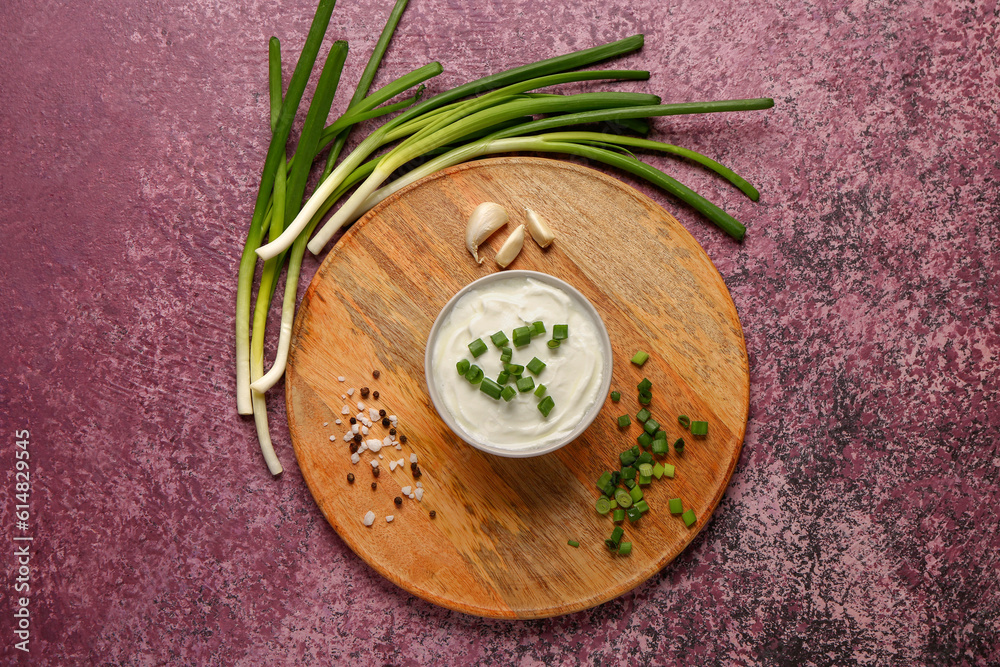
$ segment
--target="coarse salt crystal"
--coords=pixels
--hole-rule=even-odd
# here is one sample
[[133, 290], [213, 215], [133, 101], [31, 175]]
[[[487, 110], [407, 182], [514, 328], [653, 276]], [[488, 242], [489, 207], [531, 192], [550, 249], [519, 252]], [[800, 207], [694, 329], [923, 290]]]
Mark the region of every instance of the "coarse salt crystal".
[[354, 452], [351, 456], [351, 458], [352, 464], [356, 464], [359, 462], [360, 458], [359, 454]]
[[335, 435], [331, 435], [330, 437], [329, 435], [329, 439], [332, 443], [332, 441], [335, 441], [336, 437]]
[[411, 463], [416, 463], [418, 459], [417, 460], [417, 456], [415, 453], [411, 453], [410, 457], [409, 459]]
[[367, 448], [371, 451], [376, 453], [380, 450], [382, 446], [382, 442], [377, 439], [370, 439], [366, 441]]
[[339, 382], [345, 382], [346, 378], [343, 376], [338, 376], [338, 378], [337, 378]]
[[352, 425], [351, 426], [351, 430], [352, 434], [356, 434], [359, 433], [360, 425], [356, 423]]
[[397, 450], [401, 450], [402, 448], [401, 444], [397, 442], [395, 446], [395, 447]]
[[348, 397], [344, 394], [342, 394], [341, 397], [341, 399], [345, 399]]
[[411, 493], [411, 486], [406, 486], [401, 489], [402, 494], [405, 495], [409, 496]]
[[323, 422], [323, 426], [325, 427], [329, 425], [327, 424], [330, 422]]
[[373, 468], [377, 468], [379, 467], [379, 463], [378, 460], [374, 459], [370, 462]]
[[398, 466], [403, 467], [405, 466], [405, 462], [404, 459], [400, 458], [397, 463]]
[[415, 495], [416, 494], [412, 493], [407, 496], [411, 499], [415, 499]]
[[378, 454], [378, 458], [381, 459], [383, 459], [383, 455], [382, 454]]
[[424, 489], [422, 488], [417, 488], [414, 493], [415, 493], [415, 497], [417, 501], [422, 501], [422, 498], [424, 494]]
[[385, 518], [387, 523], [390, 522], [392, 522], [394, 518], [394, 515], [387, 515]]
[[349, 396], [353, 396], [355, 389], [353, 388], [349, 388], [347, 391], [347, 395]]
[[335, 422], [335, 424], [340, 425], [342, 424], [342, 420], [340, 419], [336, 419]]
[[374, 408], [369, 408], [369, 419], [373, 421], [373, 422], [379, 419], [380, 419], [378, 410]]
[[368, 427], [367, 426], [363, 426], [362, 425], [361, 430], [362, 435], [368, 435], [369, 431]]
[[363, 522], [365, 526], [371, 526], [375, 519], [375, 515], [373, 511], [368, 511], [364, 517]]
[[366, 442], [363, 441], [359, 446], [358, 451], [360, 453], [366, 451], [367, 451], [368, 447]]
[[359, 401], [357, 404], [357, 409], [360, 411], [365, 409], [365, 407], [364, 403]]
[[346, 415], [348, 415], [350, 411], [347, 405], [345, 405], [342, 407], [341, 414]]
[[398, 419], [396, 415], [389, 415], [388, 418], [389, 418], [391, 423], [394, 427], [398, 424]]
[[418, 481], [416, 484], [417, 488], [422, 488], [423, 486], [422, 482]]
[[353, 433], [349, 432], [348, 432], [343, 436], [343, 440], [346, 442], [350, 441], [353, 437]]
[[390, 447], [393, 443], [392, 439], [390, 436], [387, 436], [382, 440], [383, 446]]
[[389, 464], [390, 468], [390, 471], [393, 471], [397, 466], [397, 465], [396, 461], [392, 460]]

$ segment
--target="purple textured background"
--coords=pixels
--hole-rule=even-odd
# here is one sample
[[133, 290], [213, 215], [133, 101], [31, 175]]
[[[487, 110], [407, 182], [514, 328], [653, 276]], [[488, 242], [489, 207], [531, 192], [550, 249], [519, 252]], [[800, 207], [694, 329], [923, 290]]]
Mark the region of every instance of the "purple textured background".
[[[267, 142], [266, 39], [279, 36], [287, 62], [298, 54], [315, 6], [307, 1], [6, 0], [0, 7], [0, 194], [0, 427], [2, 434], [0, 656], [46, 664], [526, 664], [615, 664], [879, 665], [1000, 663], [998, 568], [1000, 304], [997, 3], [993, 2], [741, 2], [585, 0], [573, 3], [412, 0], [376, 83], [436, 58], [447, 68], [432, 91], [517, 64], [643, 32], [646, 48], [621, 63], [651, 69], [652, 81], [617, 88], [655, 92], [670, 101], [772, 96], [777, 104], [770, 112], [657, 120], [655, 137], [705, 152], [747, 176], [764, 194], [757, 205], [690, 165], [651, 158], [749, 224], [746, 242], [736, 244], [665, 194], [636, 184], [677, 215], [711, 255], [730, 289], [744, 325], [751, 366], [751, 411], [743, 455], [715, 518], [680, 558], [633, 592], [592, 611], [538, 622], [487, 621], [434, 607], [387, 583], [350, 552], [323, 520], [294, 464], [280, 393], [270, 400], [277, 449], [287, 473], [273, 481], [260, 458], [252, 423], [235, 415], [232, 385], [232, 323], [236, 267]], [[31, 431], [31, 654], [14, 651], [14, 437], [17, 428]], [[328, 34], [352, 45], [343, 81], [353, 87], [391, 4], [388, 0], [340, 0]]]

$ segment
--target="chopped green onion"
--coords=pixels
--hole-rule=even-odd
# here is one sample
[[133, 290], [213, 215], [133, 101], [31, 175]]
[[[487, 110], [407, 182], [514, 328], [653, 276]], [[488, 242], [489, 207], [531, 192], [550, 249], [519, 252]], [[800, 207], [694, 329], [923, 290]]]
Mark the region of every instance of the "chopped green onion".
[[645, 408], [641, 408], [636, 414], [636, 419], [641, 422], [646, 422], [652, 416], [649, 410]]
[[651, 464], [653, 460], [652, 455], [648, 452], [641, 452], [638, 456], [636, 460], [638, 464]]
[[629, 492], [630, 497], [633, 503], [640, 501], [643, 497], [643, 492], [639, 486], [634, 486]]
[[501, 393], [501, 397], [507, 402], [513, 399], [517, 394], [517, 392], [515, 388], [507, 384], [503, 389]]
[[669, 500], [668, 504], [668, 508], [671, 514], [681, 514], [683, 511], [682, 499], [678, 498], [674, 498]]
[[613, 543], [615, 548], [617, 548], [624, 534], [624, 529], [619, 526], [617, 526], [612, 532], [609, 540]]
[[498, 374], [496, 382], [501, 385], [506, 385], [510, 378], [510, 373], [505, 370]]
[[692, 421], [690, 424], [690, 431], [692, 435], [699, 436], [703, 436], [707, 435], [708, 429], [708, 425], [707, 421]]
[[524, 370], [524, 366], [510, 363], [504, 364], [504, 369], [512, 375], [521, 375]]
[[501, 351], [501, 356], [500, 358], [502, 363], [506, 363], [512, 361], [512, 349], [509, 347], [504, 347]]
[[568, 540], [567, 544], [572, 547], [577, 548], [579, 547], [579, 542], [576, 540], [572, 539]]
[[654, 437], [654, 440], [666, 440], [666, 432], [661, 429], [657, 430], [653, 437]]
[[635, 476], [637, 471], [630, 463], [629, 465], [622, 467], [620, 472], [621, 474], [621, 480], [626, 481], [633, 479]]
[[595, 507], [596, 511], [600, 514], [605, 515], [611, 510], [610, 505], [608, 498], [601, 496], [596, 500]]
[[673, 445], [674, 449], [678, 454], [682, 454], [684, 450], [685, 443], [683, 438], [678, 438]]
[[640, 474], [637, 479], [637, 483], [639, 486], [651, 484], [652, 479], [652, 475], [644, 475]]
[[617, 391], [613, 391], [610, 396], [612, 401], [616, 403], [620, 401], [621, 396], [619, 392]]
[[546, 386], [543, 384], [538, 384], [533, 394], [537, 397], [543, 397], [546, 392]]
[[465, 375], [469, 369], [471, 364], [467, 359], [463, 359], [456, 363], [457, 370], [460, 375]]
[[647, 392], [651, 389], [652, 385], [651, 381], [649, 379], [644, 377], [642, 381], [638, 383], [637, 388], [639, 392]]
[[506, 345], [508, 341], [507, 337], [503, 331], [498, 331], [490, 336], [490, 337], [495, 347], [502, 350]]
[[[620, 481], [626, 488], [630, 490], [636, 486], [635, 479], [631, 478], [627, 478]], [[634, 469], [633, 472], [634, 475]]]
[[613, 510], [618, 509], [618, 504], [613, 498], [609, 500], [610, 509]]
[[635, 457], [630, 449], [624, 451], [620, 453], [620, 461], [623, 466], [629, 466], [635, 462]]
[[558, 324], [553, 326], [553, 334], [552, 339], [555, 340], [560, 341], [564, 340], [568, 338], [568, 324]]
[[630, 448], [634, 456], [637, 458], [641, 455], [641, 449], [639, 445], [635, 445]]
[[532, 327], [524, 326], [522, 327], [518, 327], [513, 330], [513, 343], [515, 347], [522, 347], [530, 343]]
[[644, 432], [638, 436], [637, 440], [642, 447], [649, 447], [653, 441], [653, 438], [647, 433]]
[[469, 368], [465, 375], [465, 379], [469, 381], [470, 383], [475, 384], [479, 383], [484, 378], [484, 373], [481, 368], [473, 364]]
[[638, 398], [640, 404], [645, 405], [650, 405], [652, 398], [652, 393], [647, 391], [648, 392], [640, 392]]
[[634, 522], [640, 519], [643, 513], [634, 506], [627, 508], [626, 510], [626, 516], [630, 522]]
[[487, 347], [480, 337], [472, 342], [468, 344], [468, 348], [475, 359], [482, 354], [487, 351]]
[[495, 399], [499, 399], [501, 395], [502, 391], [501, 385], [487, 377], [482, 379], [480, 386], [480, 391]]
[[546, 418], [554, 407], [554, 401], [551, 396], [545, 396], [538, 404], [538, 409]]
[[653, 473], [653, 466], [648, 463], [641, 463], [638, 468], [639, 475], [644, 476], [651, 476]]
[[[612, 476], [610, 471], [606, 471], [601, 474], [596, 483], [597, 488], [604, 493], [604, 489], [611, 483]], [[605, 493], [605, 495], [610, 495], [612, 494]]]
[[552, 339], [552, 340], [547, 341], [547, 346], [551, 349], [555, 349], [559, 347], [560, 345], [560, 341]]
[[624, 509], [619, 508], [613, 511], [613, 520], [615, 523], [619, 523], [625, 519], [626, 514]]
[[545, 333], [546, 331], [545, 324], [541, 321], [537, 321], [532, 323], [531, 328], [531, 335], [534, 337]]
[[631, 555], [630, 554], [632, 550], [632, 542], [622, 542], [618, 548], [618, 555], [623, 556]]
[[626, 428], [631, 425], [631, 418], [626, 414], [618, 417], [617, 421], [619, 428]]
[[694, 512], [692, 509], [688, 509], [682, 514], [682, 518], [686, 526], [687, 527], [691, 527], [696, 521], [696, 517]]
[[522, 393], [531, 392], [535, 387], [533, 379], [530, 376], [519, 379], [516, 383], [517, 389]]
[[537, 376], [546, 368], [546, 364], [536, 357], [533, 357], [526, 366], [526, 369], [533, 374]]
[[678, 417], [678, 421], [682, 428], [688, 429], [691, 424], [691, 420], [685, 415], [681, 415]]
[[661, 478], [664, 472], [664, 466], [657, 462], [657, 463], [653, 465], [652, 472], [653, 476], [657, 479]]
[[649, 358], [649, 354], [647, 352], [640, 350], [635, 353], [630, 362], [641, 367], [643, 365], [644, 365]]
[[629, 491], [619, 488], [617, 488], [614, 493], [614, 497], [620, 508], [626, 509], [632, 505], [632, 498]]
[[674, 478], [675, 474], [675, 466], [671, 464], [664, 464], [663, 466], [664, 470], [663, 474], [668, 478]]
[[646, 433], [647, 433], [651, 436], [653, 436], [659, 428], [660, 424], [654, 419], [650, 418], [645, 422], [643, 427]]
[[653, 454], [660, 455], [664, 455], [668, 453], [668, 444], [666, 440], [657, 438], [652, 441], [651, 449]]
[[634, 504], [635, 509], [636, 509], [642, 513], [648, 512], [650, 508], [648, 503], [644, 500], [638, 502]]

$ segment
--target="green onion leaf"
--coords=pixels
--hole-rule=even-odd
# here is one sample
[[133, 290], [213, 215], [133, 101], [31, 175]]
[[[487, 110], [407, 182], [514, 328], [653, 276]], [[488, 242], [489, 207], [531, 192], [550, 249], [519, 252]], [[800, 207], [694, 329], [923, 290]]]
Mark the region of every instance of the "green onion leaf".
[[558, 324], [553, 326], [553, 340], [561, 341], [568, 339], [568, 324]]
[[611, 400], [616, 403], [620, 401], [621, 396], [619, 392], [617, 391], [612, 391], [610, 395]]
[[614, 491], [614, 497], [620, 508], [626, 509], [632, 505], [632, 500], [629, 491], [619, 488]]
[[631, 420], [628, 414], [618, 416], [617, 421], [619, 428], [628, 428], [631, 424]]
[[668, 504], [668, 508], [671, 514], [681, 514], [683, 511], [682, 500], [679, 498], [674, 498], [669, 500]]
[[694, 512], [692, 509], [688, 509], [682, 514], [682, 518], [686, 526], [687, 527], [691, 527], [696, 521], [696, 517]]
[[618, 548], [618, 555], [623, 556], [627, 556], [631, 554], [632, 548], [632, 542], [622, 542]]
[[546, 367], [546, 364], [536, 357], [533, 357], [526, 366], [527, 370], [536, 376], [540, 374], [542, 370]]
[[649, 354], [646, 352], [641, 350], [637, 351], [631, 359], [631, 363], [641, 366], [644, 365], [649, 358]]
[[501, 393], [501, 397], [507, 402], [511, 401], [517, 394], [517, 390], [513, 387], [507, 384], [503, 389]]
[[651, 381], [649, 379], [644, 377], [642, 381], [638, 383], [637, 388], [639, 392], [647, 392], [651, 389], [652, 385]]
[[624, 509], [619, 508], [614, 510], [613, 515], [613, 520], [615, 523], [619, 523], [624, 520], [626, 515]]
[[545, 396], [538, 404], [538, 410], [543, 414], [546, 418], [554, 407], [554, 401], [551, 396]]
[[686, 429], [690, 427], [691, 421], [686, 415], [681, 415], [678, 417], [678, 421], [682, 428]]
[[697, 436], [703, 436], [707, 435], [708, 429], [708, 425], [707, 421], [692, 421], [690, 424], [690, 431], [692, 435]]
[[522, 393], [527, 393], [533, 391], [534, 387], [534, 380], [530, 376], [519, 379], [516, 383], [517, 389]]
[[546, 392], [546, 386], [543, 384], [539, 384], [536, 388], [534, 392], [535, 396], [540, 398], [544, 396]]
[[547, 341], [547, 346], [551, 349], [555, 349], [559, 347], [560, 345], [560, 341], [558, 340], [553, 340], [555, 339]]
[[626, 516], [630, 522], [634, 522], [638, 520], [642, 517], [642, 512], [633, 506], [626, 509]]
[[484, 373], [481, 368], [473, 364], [469, 368], [465, 375], [465, 379], [469, 381], [472, 384], [476, 384], [482, 381], [484, 377]]
[[506, 334], [502, 331], [498, 331], [490, 336], [491, 340], [496, 347], [502, 350], [504, 349], [508, 341]]
[[685, 443], [683, 438], [679, 438], [674, 442], [673, 447], [677, 454], [682, 454], [684, 450]]
[[513, 343], [516, 348], [522, 347], [530, 343], [531, 337], [531, 328], [526, 326], [518, 327], [513, 330]]
[[463, 359], [456, 363], [457, 370], [459, 374], [464, 376], [468, 371], [471, 364], [467, 359]]
[[664, 471], [663, 475], [670, 479], [674, 478], [675, 474], [675, 466], [671, 464], [663, 464]]
[[651, 416], [650, 410], [643, 408], [638, 411], [636, 415], [636, 419], [641, 422], [646, 422]]
[[572, 547], [577, 548], [579, 547], [579, 542], [576, 540], [572, 539], [568, 540], [567, 544]]
[[652, 436], [656, 433], [659, 428], [660, 424], [654, 419], [650, 418], [644, 423], [643, 427], [646, 433]]
[[541, 321], [534, 321], [531, 326], [532, 331], [531, 332], [532, 337], [534, 337], [545, 333], [546, 329], [544, 323]]
[[472, 342], [468, 344], [468, 349], [475, 359], [487, 351], [487, 347], [480, 337]]
[[610, 507], [610, 503], [607, 497], [602, 496], [597, 499], [595, 504], [595, 508], [598, 513], [604, 515], [608, 513], [611, 509]]

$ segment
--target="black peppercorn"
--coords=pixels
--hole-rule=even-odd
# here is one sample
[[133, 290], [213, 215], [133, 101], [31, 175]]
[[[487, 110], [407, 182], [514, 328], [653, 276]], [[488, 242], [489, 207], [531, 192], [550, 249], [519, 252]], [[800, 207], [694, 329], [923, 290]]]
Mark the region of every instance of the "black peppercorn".
[[397, 496], [394, 498], [394, 502], [396, 506], [401, 506], [403, 501], [401, 497]]
[[416, 471], [418, 466], [416, 461], [410, 463], [410, 467], [412, 471]]
[[362, 437], [360, 433], [354, 434], [353, 439], [354, 443], [359, 443], [362, 441]]
[[394, 428], [390, 428], [389, 433], [394, 436], [396, 435], [396, 429]]
[[380, 409], [378, 413], [380, 417], [386, 417], [387, 414], [385, 410], [384, 409]]
[[378, 370], [373, 370], [373, 378], [378, 379], [380, 375], [380, 371]]
[[357, 422], [357, 421], [355, 417], [350, 417], [349, 423], [352, 425], [356, 424]]
[[374, 477], [378, 477], [380, 474], [380, 469], [379, 467], [375, 467], [371, 470], [373, 471], [373, 475]]
[[371, 488], [373, 491], [377, 489], [377, 483], [373, 481], [371, 484]]
[[349, 445], [350, 451], [353, 454], [357, 452], [359, 448], [359, 444], [356, 442], [352, 440]]
[[365, 398], [369, 395], [369, 391], [370, 391], [368, 387], [362, 387], [360, 390], [361, 398]]
[[407, 436], [404, 434], [403, 434], [399, 436], [399, 439], [402, 444], [406, 444], [407, 442]]
[[391, 422], [387, 417], [383, 417], [382, 421], [381, 422], [383, 427], [389, 427], [391, 423]]
[[378, 391], [374, 391], [372, 395], [374, 400], [378, 400], [379, 398], [379, 393]]
[[434, 519], [436, 516], [436, 511], [434, 510], [430, 510], [429, 515], [431, 519]]
[[355, 477], [353, 473], [348, 473], [347, 476], [347, 481], [352, 484], [354, 483], [355, 479]]
[[420, 477], [422, 476], [422, 472], [418, 465], [413, 470], [413, 476], [415, 479]]

